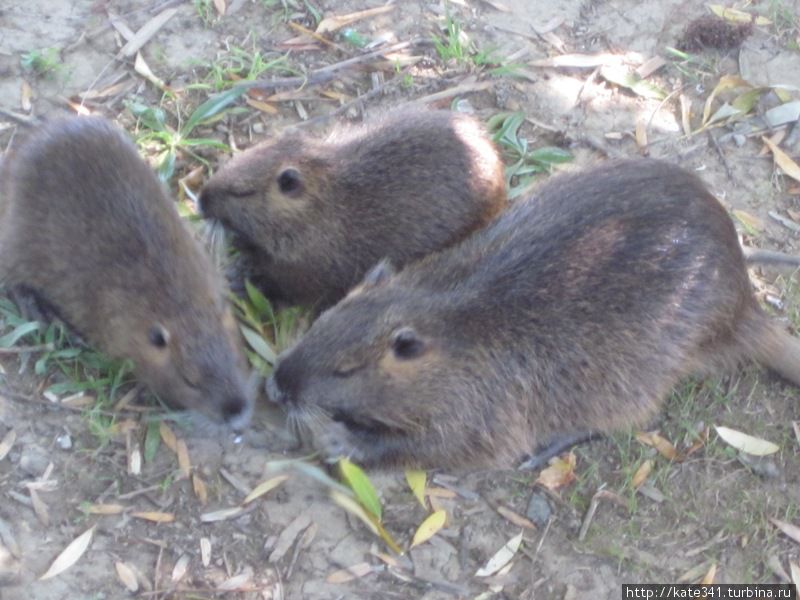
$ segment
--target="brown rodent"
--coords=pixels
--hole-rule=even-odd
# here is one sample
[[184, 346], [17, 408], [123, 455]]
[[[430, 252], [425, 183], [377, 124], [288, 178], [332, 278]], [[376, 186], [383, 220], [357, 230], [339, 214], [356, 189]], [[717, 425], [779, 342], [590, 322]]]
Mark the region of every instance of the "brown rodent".
[[394, 275], [385, 263], [378, 266], [342, 302], [321, 315], [299, 342], [281, 356], [267, 387], [271, 398], [287, 407], [291, 421], [328, 457], [343, 455], [368, 466], [444, 467], [509, 464], [553, 438], [586, 431], [604, 432], [647, 423], [671, 388], [684, 377], [734, 365], [743, 359], [754, 359], [800, 385], [800, 342], [762, 312], [754, 297], [732, 220], [695, 174], [654, 159], [605, 164], [582, 173], [554, 178], [528, 199], [516, 203], [491, 224], [453, 248], [429, 256]]
[[247, 424], [253, 404], [232, 314], [227, 305], [225, 288], [199, 244], [193, 239], [155, 175], [124, 133], [101, 117], [59, 118], [37, 129], [5, 160], [0, 205], [0, 281], [8, 290], [32, 297], [45, 313], [54, 313], [95, 347], [113, 357], [133, 359], [137, 376], [166, 402], [197, 410], [215, 421], [223, 421], [238, 429]]
[[399, 267], [458, 241], [485, 224], [506, 205], [504, 169], [495, 147], [475, 118], [453, 112], [403, 109], [359, 126], [340, 127], [324, 140], [294, 131], [250, 148], [227, 163], [210, 179], [201, 194], [200, 203], [204, 216], [220, 220], [233, 236], [241, 255], [240, 276], [247, 277], [273, 301], [325, 308], [340, 299], [378, 260], [387, 257]]

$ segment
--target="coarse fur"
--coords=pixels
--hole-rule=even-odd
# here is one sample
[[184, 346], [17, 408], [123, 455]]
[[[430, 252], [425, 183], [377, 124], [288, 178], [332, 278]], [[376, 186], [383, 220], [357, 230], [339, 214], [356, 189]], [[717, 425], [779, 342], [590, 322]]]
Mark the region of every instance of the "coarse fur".
[[197, 410], [215, 421], [242, 428], [251, 416], [252, 400], [235, 324], [226, 300], [226, 290], [200, 245], [194, 240], [150, 167], [141, 159], [133, 143], [113, 123], [98, 117], [56, 119], [37, 129], [4, 161], [2, 196], [0, 200], [0, 283], [10, 291], [33, 299], [46, 312], [58, 316], [88, 342], [114, 358], [133, 359], [137, 376], [166, 402]]
[[554, 178], [527, 200], [519, 201], [487, 227], [455, 247], [430, 256], [394, 275], [385, 263], [376, 267], [346, 299], [320, 316], [304, 337], [281, 356], [267, 387], [271, 398], [287, 406], [291, 420], [328, 457], [345, 455], [364, 465], [437, 467], [509, 465], [548, 440], [576, 432], [606, 432], [648, 422], [672, 387], [685, 377], [734, 366], [743, 359], [755, 359], [800, 386], [800, 342], [762, 312], [753, 295], [735, 229], [726, 211], [695, 175], [665, 162], [641, 160], [606, 164], [582, 173]]
[[377, 261], [387, 256], [399, 267], [457, 242], [484, 225], [506, 206], [504, 171], [497, 150], [475, 118], [451, 111], [403, 110], [390, 113], [361, 126], [341, 126], [324, 140], [294, 131], [255, 146], [232, 159], [211, 178], [201, 194], [200, 203], [204, 216], [220, 220], [234, 235], [234, 243], [241, 253], [240, 275], [249, 278], [273, 301], [325, 308], [343, 297]]

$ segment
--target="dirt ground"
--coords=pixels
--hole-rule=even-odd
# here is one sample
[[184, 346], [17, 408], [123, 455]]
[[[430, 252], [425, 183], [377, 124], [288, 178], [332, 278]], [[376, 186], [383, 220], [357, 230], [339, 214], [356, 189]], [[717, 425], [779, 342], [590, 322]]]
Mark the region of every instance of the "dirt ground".
[[[241, 440], [171, 427], [186, 444], [193, 477], [185, 478], [176, 455], [163, 444], [136, 475], [130, 463], [131, 449], [145, 445], [144, 413], [124, 411], [99, 435], [94, 417], [43, 398], [47, 378], [33, 376], [30, 361], [0, 354], [0, 441], [14, 442], [0, 464], [0, 598], [41, 600], [141, 598], [342, 599], [440, 598], [577, 599], [619, 598], [625, 582], [788, 582], [791, 561], [800, 563], [800, 542], [780, 533], [770, 518], [800, 526], [800, 440], [791, 423], [798, 418], [800, 392], [753, 366], [723, 379], [688, 383], [672, 395], [654, 428], [684, 452], [709, 425], [724, 425], [776, 442], [781, 450], [756, 464], [746, 462], [713, 434], [684, 461], [670, 461], [626, 432], [576, 448], [575, 480], [552, 492], [535, 483], [538, 473], [507, 471], [430, 474], [431, 503], [447, 511], [448, 523], [430, 540], [393, 559], [380, 539], [329, 499], [327, 487], [295, 470], [279, 488], [225, 520], [207, 522], [207, 513], [239, 506], [251, 488], [275, 475], [270, 464], [298, 454], [277, 413], [260, 406], [253, 428]], [[765, 18], [739, 46], [694, 50], [703, 63], [687, 63], [669, 54], [691, 21], [712, 13], [700, 0], [506, 0], [453, 2], [395, 1], [393, 10], [349, 25], [364, 39], [393, 42], [438, 36], [445, 13], [461, 26], [477, 49], [491, 49], [517, 66], [515, 76], [500, 76], [473, 62], [443, 61], [430, 44], [412, 48], [419, 61], [366, 62], [322, 85], [277, 90], [287, 96], [263, 99], [268, 108], [244, 104], [213, 124], [200, 127], [198, 135], [243, 148], [288, 124], [338, 111], [335, 118], [356, 120], [384, 108], [465, 85], [465, 93], [428, 98], [429, 105], [447, 107], [454, 101], [485, 119], [501, 111], [523, 111], [528, 119], [522, 128], [530, 147], [556, 145], [569, 149], [575, 157], [568, 170], [613, 157], [650, 153], [698, 171], [735, 216], [745, 244], [800, 255], [800, 183], [780, 174], [760, 139], [764, 113], [779, 104], [772, 86], [782, 86], [783, 101], [800, 101], [799, 0], [762, 0], [743, 8]], [[158, 13], [176, 11], [143, 46], [140, 53], [155, 76], [177, 91], [187, 106], [202, 102], [212, 91], [185, 88], [208, 77], [209, 64], [238, 47], [267, 56], [285, 55], [294, 69], [311, 71], [361, 53], [339, 34], [326, 34], [338, 47], [310, 38], [290, 50], [287, 41], [299, 35], [290, 22], [314, 29], [314, 10], [324, 17], [385, 5], [374, 1], [232, 1], [222, 17], [213, 2], [5, 0], [0, 8], [0, 108], [22, 114], [49, 115], [77, 108], [83, 92], [86, 109], [114, 118], [134, 134], [137, 124], [124, 102], [132, 99], [176, 109], [134, 66], [134, 54], [119, 53], [128, 29], [135, 32]], [[723, 75], [738, 75], [760, 90], [758, 101], [740, 121], [686, 135], [680, 101], [690, 106], [690, 130], [701, 127], [704, 104]], [[399, 473], [370, 473], [384, 505], [383, 525], [404, 547], [426, 514]], [[667, 62], [647, 78], [669, 96], [651, 98], [608, 81], [597, 63], [548, 66], [543, 59], [579, 53], [638, 68], [659, 55]], [[798, 325], [799, 302], [786, 273], [758, 267], [752, 273], [756, 292], [781, 317]], [[92, 528], [92, 543], [72, 567], [54, 578], [38, 580], [72, 539]], [[524, 541], [507, 572], [480, 579], [475, 572], [520, 530]], [[58, 68], [38, 75], [20, 64], [24, 53], [47, 47], [58, 48]], [[177, 178], [208, 160], [213, 169], [223, 157], [219, 151], [198, 150], [198, 157], [180, 152], [171, 186], [177, 194]], [[787, 156], [800, 160], [800, 129], [795, 122], [780, 143]], [[4, 149], [16, 134], [16, 122], [0, 117], [0, 140]], [[653, 467], [644, 485], [635, 492], [634, 475], [647, 461]], [[172, 522], [155, 522], [135, 516], [138, 511], [174, 515]], [[533, 529], [504, 516], [504, 508], [539, 522]], [[357, 576], [337, 582], [338, 570], [355, 565]], [[580, 528], [596, 496], [595, 511], [583, 536]], [[113, 514], [89, 514], [93, 504]]]

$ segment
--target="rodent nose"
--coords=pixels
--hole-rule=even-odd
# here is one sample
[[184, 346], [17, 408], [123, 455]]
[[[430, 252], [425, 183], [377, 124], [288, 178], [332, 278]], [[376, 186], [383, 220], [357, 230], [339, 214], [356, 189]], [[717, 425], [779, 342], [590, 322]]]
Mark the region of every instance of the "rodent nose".
[[198, 201], [200, 211], [203, 217], [208, 218], [214, 215], [210, 214], [212, 204], [216, 193], [213, 186], [207, 184], [201, 191]]
[[232, 428], [236, 431], [241, 431], [248, 425], [252, 411], [251, 403], [246, 398], [239, 396], [231, 396], [224, 401], [221, 410], [224, 421]]
[[285, 404], [288, 400], [288, 394], [281, 390], [277, 382], [275, 375], [273, 374], [266, 381], [265, 389], [268, 399], [275, 404]]

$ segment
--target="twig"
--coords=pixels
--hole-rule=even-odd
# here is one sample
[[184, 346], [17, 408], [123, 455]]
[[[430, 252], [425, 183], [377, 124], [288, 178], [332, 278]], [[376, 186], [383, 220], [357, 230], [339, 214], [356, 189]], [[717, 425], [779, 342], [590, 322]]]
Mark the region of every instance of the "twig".
[[316, 85], [330, 81], [338, 71], [368, 62], [375, 58], [380, 57], [386, 54], [429, 43], [425, 40], [417, 39], [401, 42], [364, 54], [341, 61], [313, 71], [305, 76], [288, 77], [269, 80], [264, 79], [238, 83], [233, 88], [258, 89], [262, 90], [289, 87]]
[[713, 134], [711, 130], [707, 130], [707, 134], [715, 150], [723, 165], [729, 180], [733, 180], [733, 175], [731, 169], [727, 160], [716, 138]]
[[471, 81], [466, 83], [462, 83], [454, 87], [435, 93], [415, 99], [407, 104], [409, 105], [422, 104], [427, 104], [441, 100], [451, 98], [458, 95], [485, 90], [493, 87], [494, 82], [490, 80], [485, 81]]

